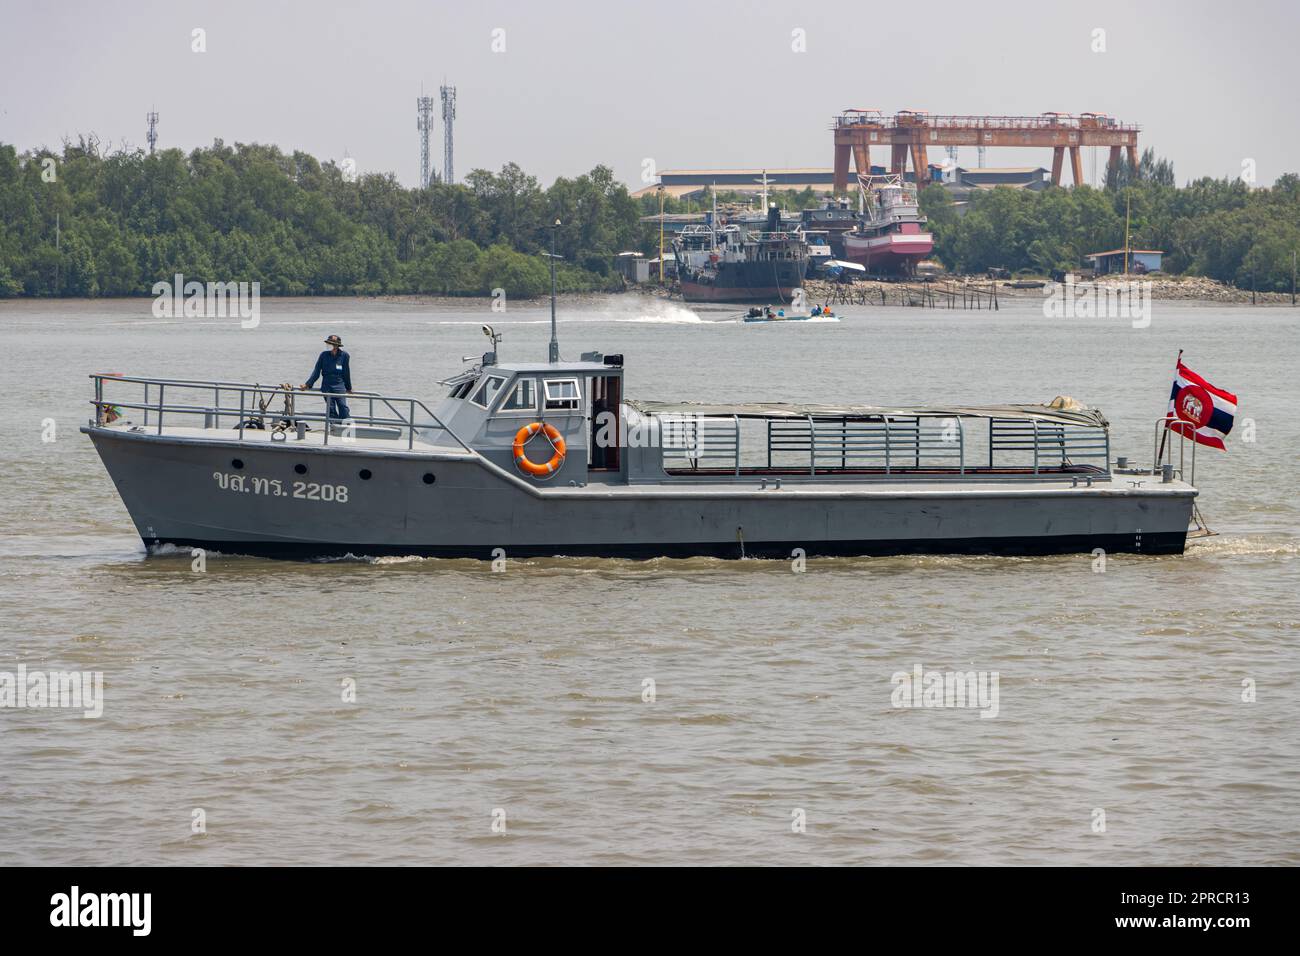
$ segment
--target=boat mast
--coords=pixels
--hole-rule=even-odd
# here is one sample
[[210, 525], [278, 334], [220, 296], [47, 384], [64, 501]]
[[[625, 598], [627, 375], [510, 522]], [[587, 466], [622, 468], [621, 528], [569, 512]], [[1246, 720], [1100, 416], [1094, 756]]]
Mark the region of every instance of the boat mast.
[[[559, 362], [559, 351], [556, 320], [556, 261], [558, 257], [555, 251], [556, 245], [556, 236], [562, 221], [557, 218], [552, 229], [550, 260], [551, 278], [551, 337], [549, 345], [549, 363], [555, 363]], [[662, 257], [660, 266], [662, 270]]]
[[769, 182], [765, 168], [762, 172], [762, 179], [757, 181], [762, 184], [762, 200], [764, 216], [766, 216], [769, 204], [769, 195], [768, 186]]
[[710, 221], [711, 251], [716, 252], [717, 247], [716, 234], [717, 214], [716, 185], [711, 188], [712, 206], [712, 210]]
[[665, 276], [664, 259], [664, 186], [662, 180], [657, 189], [659, 200], [659, 256], [658, 271], [659, 285], [664, 285]]

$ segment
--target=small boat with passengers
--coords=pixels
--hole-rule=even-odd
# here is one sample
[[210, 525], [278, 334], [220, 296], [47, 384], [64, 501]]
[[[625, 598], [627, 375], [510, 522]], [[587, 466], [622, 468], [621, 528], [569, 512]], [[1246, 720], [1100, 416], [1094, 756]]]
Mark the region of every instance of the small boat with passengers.
[[774, 310], [771, 306], [757, 307], [752, 307], [741, 316], [741, 321], [745, 323], [777, 322], [786, 321], [839, 321], [832, 309], [828, 306], [815, 306], [810, 309], [797, 310], [792, 306], [788, 311], [785, 307]]
[[926, 553], [1182, 552], [1197, 493], [1183, 457], [1145, 470], [1112, 468], [1109, 423], [1100, 411], [1068, 404], [904, 407], [848, 404], [637, 402], [624, 396], [624, 356], [585, 352], [578, 360], [561, 360], [553, 329], [548, 362], [505, 362], [496, 353], [501, 337], [485, 325], [493, 346], [473, 366], [443, 382], [447, 393], [432, 408], [419, 398], [356, 391], [351, 397], [354, 416], [345, 422], [327, 417], [323, 393], [249, 383], [93, 375], [92, 417], [85, 427], [144, 542], [295, 559], [351, 555], [501, 556], [717, 557]]

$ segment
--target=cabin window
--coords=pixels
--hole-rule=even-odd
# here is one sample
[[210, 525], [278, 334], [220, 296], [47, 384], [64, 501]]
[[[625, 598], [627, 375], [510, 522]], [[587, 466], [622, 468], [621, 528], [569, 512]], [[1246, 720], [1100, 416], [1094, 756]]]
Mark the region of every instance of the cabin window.
[[476, 380], [471, 378], [471, 379], [462, 383], [453, 386], [450, 392], [450, 397], [456, 399], [463, 399], [467, 397], [474, 387]]
[[501, 411], [535, 411], [537, 406], [536, 381], [531, 378], [522, 378], [517, 382], [515, 387], [508, 396], [501, 407]]
[[577, 379], [566, 379], [564, 380], [548, 380], [544, 383], [545, 391], [545, 410], [575, 410], [579, 408], [580, 396]]
[[503, 377], [488, 375], [484, 379], [470, 400], [475, 404], [486, 408], [494, 399], [505, 382]]

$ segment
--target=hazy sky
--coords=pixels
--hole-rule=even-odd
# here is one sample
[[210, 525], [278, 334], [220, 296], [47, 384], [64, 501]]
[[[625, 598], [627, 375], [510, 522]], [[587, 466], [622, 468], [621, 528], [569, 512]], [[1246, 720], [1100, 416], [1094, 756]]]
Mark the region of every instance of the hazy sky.
[[[1253, 158], [1261, 185], [1300, 167], [1300, 4], [1295, 0], [1237, 0], [1233, 2], [969, 2], [879, 3], [868, 0], [750, 3], [709, 0], [650, 2], [414, 2], [115, 0], [0, 0], [0, 140], [28, 149], [92, 131], [113, 145], [145, 143], [145, 113], [160, 112], [160, 146], [190, 148], [212, 142], [265, 142], [338, 160], [350, 154], [360, 171], [392, 171], [408, 186], [419, 177], [415, 100], [422, 86], [435, 97], [443, 77], [458, 87], [456, 174], [515, 161], [544, 182], [604, 163], [636, 189], [647, 157], [660, 168], [831, 166], [830, 118], [845, 107], [915, 108], [937, 113], [1037, 114], [1047, 111], [1107, 113], [1142, 126], [1139, 143], [1174, 161], [1177, 179], [1240, 174], [1243, 160]], [[1050, 165], [1050, 151], [989, 150], [988, 165]], [[194, 28], [206, 30], [206, 53], [191, 51]], [[806, 53], [792, 51], [794, 30], [804, 30]], [[504, 30], [505, 52], [493, 52], [493, 30]], [[1105, 31], [1105, 52], [1092, 52], [1097, 28]], [[442, 167], [441, 122], [431, 152]], [[960, 164], [975, 166], [974, 149], [961, 151]]]

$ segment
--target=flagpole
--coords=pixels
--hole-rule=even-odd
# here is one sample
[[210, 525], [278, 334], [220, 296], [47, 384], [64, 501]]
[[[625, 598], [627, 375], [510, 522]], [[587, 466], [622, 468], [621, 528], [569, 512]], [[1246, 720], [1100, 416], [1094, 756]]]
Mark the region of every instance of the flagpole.
[[[1153, 468], [1153, 473], [1158, 469], [1163, 458], [1163, 454], [1167, 437], [1170, 429], [1167, 422], [1166, 428], [1162, 434], [1157, 458]], [[1184, 350], [1180, 349], [1176, 361], [1176, 375], [1178, 366], [1181, 364], [1181, 356]], [[1168, 411], [1165, 416], [1168, 420]]]

